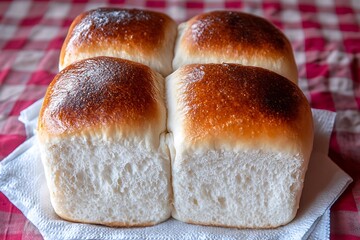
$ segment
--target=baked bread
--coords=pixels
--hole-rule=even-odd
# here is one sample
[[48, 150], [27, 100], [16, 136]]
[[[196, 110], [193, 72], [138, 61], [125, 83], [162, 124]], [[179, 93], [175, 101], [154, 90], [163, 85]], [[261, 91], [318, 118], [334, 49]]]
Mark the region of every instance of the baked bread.
[[130, 61], [108, 57], [96, 57], [79, 61], [67, 67], [56, 76], [49, 86], [40, 112], [38, 124], [38, 137], [41, 156], [50, 193], [51, 201], [55, 211], [61, 217], [71, 221], [101, 224], [112, 226], [147, 226], [161, 222], [169, 218], [171, 213], [171, 193], [169, 153], [165, 143], [166, 123], [166, 112], [164, 100], [164, 80], [162, 76], [144, 65]]
[[175, 48], [175, 55], [173, 61], [173, 66], [174, 70], [186, 64], [199, 63], [237, 63], [245, 65], [256, 66], [271, 70], [289, 79], [295, 83], [298, 83], [298, 73], [291, 45], [285, 35], [273, 25], [265, 19], [245, 13], [232, 11], [216, 11], [198, 15], [184, 23], [180, 24], [178, 28], [178, 35]]
[[173, 57], [173, 52], [177, 30], [177, 24], [169, 17], [162, 13], [136, 9], [98, 8], [80, 14], [73, 22], [70, 27], [66, 38], [61, 49], [59, 65], [60, 70], [72, 63], [79, 60], [97, 56], [106, 56], [117, 57], [126, 59], [145, 64], [165, 76], [172, 72], [172, 68], [171, 64]]
[[[83, 13], [73, 21], [61, 50], [59, 67], [62, 71], [54, 78], [47, 91], [39, 117], [38, 128], [39, 145], [52, 204], [56, 213], [62, 218], [72, 221], [126, 227], [155, 225], [172, 216], [181, 221], [198, 224], [243, 228], [272, 228], [288, 223], [295, 217], [312, 148], [313, 136], [312, 116], [308, 102], [297, 85], [297, 70], [291, 46], [284, 34], [264, 19], [246, 13], [218, 11], [198, 15], [179, 26], [174, 58], [173, 52], [177, 31], [177, 24], [165, 14], [135, 9], [100, 8]], [[177, 70], [166, 78], [166, 97], [163, 77], [171, 73], [173, 67]], [[166, 115], [165, 97], [168, 111], [168, 119]]]
[[171, 155], [172, 179], [174, 202], [173, 217], [181, 221], [197, 224], [243, 228], [271, 228], [286, 224], [294, 218], [298, 208], [313, 141], [313, 125], [311, 109], [304, 95], [297, 85], [278, 74], [262, 68], [235, 64], [194, 64], [181, 67], [166, 78], [166, 90], [168, 114], [169, 147]]

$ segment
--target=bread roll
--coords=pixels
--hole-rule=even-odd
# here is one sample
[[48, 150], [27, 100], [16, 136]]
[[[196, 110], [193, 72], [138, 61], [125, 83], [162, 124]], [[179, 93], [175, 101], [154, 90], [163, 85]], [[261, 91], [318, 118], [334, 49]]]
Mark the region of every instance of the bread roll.
[[289, 79], [295, 83], [298, 83], [298, 73], [291, 45], [285, 35], [273, 25], [265, 19], [252, 15], [244, 13], [231, 11], [215, 11], [198, 15], [186, 22], [179, 25], [175, 49], [175, 56], [173, 60], [173, 66], [174, 70], [186, 64], [199, 63], [239, 63], [244, 65], [257, 66], [273, 71]]
[[311, 109], [304, 95], [297, 85], [276, 73], [257, 67], [228, 64], [193, 64], [182, 67], [166, 78], [168, 118], [167, 124], [169, 133], [172, 170], [172, 180], [174, 199], [173, 217], [184, 222], [206, 225], [246, 228], [272, 228], [288, 223], [294, 218], [298, 208], [313, 141], [313, 126]]
[[146, 66], [138, 63], [111, 57], [96, 57], [79, 61], [67, 67], [58, 74], [51, 83], [46, 93], [39, 117], [38, 126], [38, 136], [42, 160], [54, 210], [61, 217], [71, 221], [101, 224], [112, 226], [147, 226], [162, 222], [171, 216], [171, 202], [170, 163], [168, 149], [165, 144], [164, 137], [166, 130], [166, 112], [164, 100], [164, 78]]
[[97, 56], [107, 56], [123, 58], [148, 65], [153, 69], [165, 76], [172, 72], [171, 62], [173, 58], [173, 52], [175, 40], [177, 32], [177, 25], [171, 18], [164, 14], [147, 10], [131, 9], [99, 8], [81, 14], [74, 20], [69, 29], [68, 34], [64, 42], [61, 50], [59, 66], [60, 70], [72, 63], [79, 60]]

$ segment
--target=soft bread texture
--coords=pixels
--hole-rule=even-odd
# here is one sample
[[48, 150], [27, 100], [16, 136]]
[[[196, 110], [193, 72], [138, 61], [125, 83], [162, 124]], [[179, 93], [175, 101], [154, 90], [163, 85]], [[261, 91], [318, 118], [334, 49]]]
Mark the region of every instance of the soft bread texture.
[[[60, 217], [72, 221], [120, 227], [148, 226], [167, 220], [171, 215], [181, 221], [197, 224], [243, 228], [272, 228], [288, 223], [294, 218], [298, 207], [313, 140], [312, 116], [308, 102], [297, 85], [297, 70], [291, 46], [284, 34], [266, 20], [246, 13], [218, 11], [198, 15], [178, 27], [172, 19], [164, 14], [145, 10], [131, 9], [99, 8], [81, 14], [73, 21], [61, 50], [59, 67], [61, 71], [51, 83], [45, 96], [38, 123], [38, 137], [42, 160], [54, 210]], [[168, 114], [166, 118], [164, 78], [173, 71], [173, 66], [177, 70], [166, 78], [166, 99]]]
[[98, 8], [81, 14], [74, 20], [69, 29], [68, 34], [64, 42], [61, 50], [59, 66], [60, 70], [72, 63], [79, 60], [97, 56], [107, 56], [123, 58], [148, 65], [153, 69], [165, 76], [172, 72], [172, 68], [171, 64], [173, 57], [173, 52], [177, 30], [177, 25], [171, 18], [164, 14], [147, 10], [131, 9], [103, 8]]
[[46, 93], [39, 117], [38, 128], [38, 137], [41, 155], [50, 192], [51, 201], [55, 211], [61, 217], [72, 221], [102, 224], [112, 226], [147, 226], [161, 222], [169, 218], [171, 213], [171, 192], [169, 151], [165, 144], [166, 122], [166, 110], [164, 100], [164, 80], [162, 76], [145, 65], [117, 58], [105, 57], [97, 57], [79, 61], [62, 70], [51, 83]]
[[238, 63], [243, 65], [256, 66], [271, 70], [289, 79], [295, 83], [298, 83], [298, 74], [291, 44], [283, 33], [268, 21], [257, 16], [239, 12], [231, 11], [215, 11], [198, 15], [194, 17], [186, 22], [180, 24], [178, 28], [178, 35], [175, 48], [175, 55], [173, 61], [173, 66], [174, 70], [186, 64], [199, 63]]
[[181, 221], [198, 224], [244, 228], [268, 228], [275, 227], [288, 223], [294, 218], [298, 208], [305, 174], [312, 149], [313, 137], [313, 124], [311, 110], [307, 100], [298, 86], [287, 79], [273, 72], [258, 67], [244, 66], [236, 64], [193, 64], [182, 67], [166, 78], [169, 142], [172, 165], [172, 181], [174, 197], [174, 209], [171, 216]]

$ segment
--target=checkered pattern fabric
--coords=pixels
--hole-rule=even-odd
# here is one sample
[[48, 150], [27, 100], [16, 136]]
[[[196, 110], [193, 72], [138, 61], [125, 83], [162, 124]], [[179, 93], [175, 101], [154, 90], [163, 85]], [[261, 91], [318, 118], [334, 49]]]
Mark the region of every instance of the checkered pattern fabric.
[[[266, 18], [283, 30], [292, 43], [299, 71], [299, 84], [313, 108], [324, 109], [337, 112], [335, 127], [331, 137], [329, 157], [352, 177], [354, 181], [333, 206], [331, 210], [331, 239], [360, 239], [360, 0], [245, 0], [241, 1], [225, 0], [185, 1], [175, 0], [169, 1], [157, 0], [111, 1], [102, 2], [90, 0], [55, 1], [0, 1], [0, 160], [4, 158], [26, 139], [25, 127], [18, 121], [19, 112], [43, 97], [48, 85], [58, 71], [58, 59], [61, 46], [72, 20], [83, 11], [103, 6], [146, 8], [167, 13], [178, 22], [182, 22], [199, 13], [217, 9], [238, 10], [255, 14]], [[0, 192], [0, 239], [43, 239], [37, 230], [4, 195]]]

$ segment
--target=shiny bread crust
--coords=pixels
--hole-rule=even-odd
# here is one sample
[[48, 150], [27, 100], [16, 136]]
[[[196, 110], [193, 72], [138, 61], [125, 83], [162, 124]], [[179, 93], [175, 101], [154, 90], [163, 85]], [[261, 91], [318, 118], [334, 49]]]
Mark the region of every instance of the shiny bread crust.
[[[143, 63], [147, 65], [153, 61], [157, 64], [166, 64], [164, 63], [158, 63], [157, 60], [163, 57], [172, 57], [177, 25], [170, 17], [165, 14], [148, 10], [132, 9], [110, 8], [99, 8], [82, 13], [75, 18], [70, 27], [61, 49], [59, 64], [60, 70], [74, 62], [89, 57], [102, 56], [119, 57]], [[171, 69], [158, 67], [156, 70], [163, 74], [168, 74]], [[171, 59], [166, 60], [171, 62]]]
[[185, 148], [198, 149], [209, 148], [237, 148], [241, 146], [247, 148], [260, 148], [269, 147], [269, 150], [277, 148], [287, 150], [294, 153], [301, 151], [309, 156], [312, 146], [313, 126], [311, 109], [306, 98], [298, 86], [284, 77], [271, 71], [262, 68], [235, 64], [190, 64], [179, 69], [167, 78], [167, 84], [168, 98], [178, 100], [167, 100], [176, 105], [169, 104], [170, 114], [177, 114], [171, 117], [169, 125], [171, 131], [181, 126], [183, 139], [178, 142]]
[[69, 66], [56, 75], [54, 79], [49, 86], [39, 115], [38, 130], [40, 135], [53, 136], [71, 135], [80, 134], [87, 131], [96, 131], [99, 129], [109, 129], [114, 127], [118, 127], [124, 130], [135, 131], [141, 132], [143, 127], [153, 124], [157, 125], [164, 123], [165, 109], [162, 102], [163, 96], [158, 84], [163, 84], [163, 78], [145, 65], [122, 59], [109, 57], [96, 57], [77, 62]]
[[265, 19], [252, 14], [234, 11], [214, 11], [197, 15], [186, 22], [180, 24], [178, 30], [179, 31], [175, 49], [175, 56], [173, 62], [173, 68], [176, 69], [184, 65], [194, 63], [237, 63], [245, 65], [262, 67], [268, 69], [288, 78], [296, 84], [298, 81], [298, 74], [291, 44], [285, 35], [276, 27], [271, 23]]

